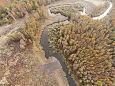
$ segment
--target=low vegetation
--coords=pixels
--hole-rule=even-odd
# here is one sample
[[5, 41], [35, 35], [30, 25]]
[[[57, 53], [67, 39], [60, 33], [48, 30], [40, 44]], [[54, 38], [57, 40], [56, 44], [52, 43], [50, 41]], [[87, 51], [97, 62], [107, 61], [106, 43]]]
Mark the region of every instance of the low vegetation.
[[[42, 29], [41, 25], [42, 27], [41, 21], [43, 21], [44, 15], [39, 13], [42, 13], [43, 10], [40, 6], [38, 10], [37, 8], [33, 6], [36, 6], [33, 0], [22, 1], [20, 0], [16, 0], [16, 1], [11, 4], [11, 5], [7, 7], [7, 6], [0, 9], [0, 18], [1, 16], [0, 24], [2, 25], [7, 24], [10, 20], [10, 24], [12, 19], [13, 22], [15, 18], [16, 19], [23, 19], [24, 15], [25, 17], [25, 13], [27, 10], [28, 15], [28, 19], [24, 21], [26, 22], [20, 21], [22, 24], [22, 22], [25, 24], [19, 27], [17, 26], [19, 25], [11, 24], [15, 26], [13, 28], [12, 26], [6, 29], [12, 28], [12, 30], [5, 34], [0, 37], [0, 76], [0, 86], [17, 86], [15, 85], [24, 86], [26, 85], [31, 86], [41, 86], [42, 84], [43, 83], [39, 80], [44, 79], [40, 76], [43, 76], [43, 75], [39, 70], [39, 65], [42, 65], [40, 58], [45, 59], [44, 53], [39, 49], [41, 49], [39, 45]], [[3, 22], [3, 21], [5, 17], [8, 19], [8, 22]], [[35, 13], [38, 13], [38, 14], [36, 15], [40, 17], [36, 17]], [[39, 79], [38, 76], [39, 76], [41, 77]], [[5, 83], [4, 81], [3, 79], [5, 79]], [[4, 28], [0, 28], [3, 29], [4, 31]], [[7, 13], [8, 11], [9, 13], [9, 14]], [[25, 10], [26, 7], [26, 11]], [[12, 14], [13, 16], [11, 16]], [[38, 5], [39, 7], [39, 4]], [[14, 16], [14, 19], [13, 18]], [[15, 29], [16, 28], [18, 29]]]
[[19, 0], [15, 0], [13, 1], [9, 4], [5, 6], [0, 6], [0, 17], [1, 21], [0, 19], [0, 25], [9, 24], [16, 20], [17, 19], [23, 18], [24, 17], [28, 14], [30, 14], [34, 12], [37, 12], [39, 16], [43, 16], [43, 14], [41, 10], [39, 10], [43, 8], [40, 7], [40, 3], [35, 0], [23, 0], [25, 1]]
[[66, 4], [57, 6], [51, 8], [51, 12], [55, 14], [61, 13], [60, 14], [65, 16], [69, 18], [70, 20], [71, 18], [76, 19], [73, 17], [76, 17], [76, 15], [79, 15], [79, 11], [82, 11], [82, 9], [81, 5], [77, 4]]

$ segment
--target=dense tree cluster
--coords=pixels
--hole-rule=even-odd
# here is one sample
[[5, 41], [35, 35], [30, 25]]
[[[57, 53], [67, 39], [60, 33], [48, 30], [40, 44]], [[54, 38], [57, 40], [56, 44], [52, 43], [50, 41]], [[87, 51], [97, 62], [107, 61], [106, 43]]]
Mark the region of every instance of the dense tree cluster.
[[115, 71], [113, 67], [112, 66], [112, 58], [110, 50], [111, 51], [112, 51], [109, 45], [111, 42], [109, 39], [109, 36], [110, 30], [107, 25], [102, 22], [98, 21], [95, 21], [87, 17], [81, 16], [75, 21], [70, 22], [69, 24], [63, 25], [53, 26], [55, 27], [48, 29], [50, 30], [49, 34], [50, 40], [50, 44], [56, 49], [63, 54], [65, 58], [69, 68], [74, 77], [74, 78], [80, 85], [81, 86], [113, 86], [114, 78], [115, 78], [114, 71]]
[[[109, 15], [110, 22], [112, 30], [111, 35], [110, 33], [110, 38], [112, 41], [112, 42], [111, 46], [114, 50], [112, 54], [113, 61], [113, 65], [115, 68], [115, 16], [114, 18], [115, 14], [115, 5], [113, 3], [113, 7], [112, 10]], [[111, 1], [114, 3], [115, 3], [115, 1]]]

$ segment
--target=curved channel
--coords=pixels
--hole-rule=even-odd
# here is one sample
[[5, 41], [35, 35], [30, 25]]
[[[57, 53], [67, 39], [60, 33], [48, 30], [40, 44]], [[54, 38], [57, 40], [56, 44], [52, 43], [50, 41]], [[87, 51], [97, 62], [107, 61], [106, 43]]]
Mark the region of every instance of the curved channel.
[[104, 13], [99, 16], [95, 17], [92, 18], [95, 20], [99, 20], [105, 17], [106, 15], [107, 17], [107, 15], [110, 11], [113, 5], [112, 2], [109, 2], [110, 6], [108, 8]]

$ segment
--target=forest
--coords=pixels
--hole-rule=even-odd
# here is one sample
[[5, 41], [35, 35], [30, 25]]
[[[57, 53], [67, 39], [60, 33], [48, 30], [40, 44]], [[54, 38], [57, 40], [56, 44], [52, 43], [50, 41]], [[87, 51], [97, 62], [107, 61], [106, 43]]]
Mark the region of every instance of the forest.
[[79, 81], [80, 86], [103, 86], [101, 85], [108, 86], [112, 86], [114, 81], [114, 75], [113, 77], [114, 70], [115, 72], [114, 66], [112, 63], [113, 59], [112, 58], [113, 48], [111, 48], [111, 45], [112, 41], [110, 38], [109, 32], [110, 34], [111, 32], [111, 27], [109, 27], [106, 23], [99, 21], [95, 21], [88, 17], [82, 16], [79, 17], [75, 20], [77, 21], [70, 21], [70, 23], [68, 24], [56, 26], [49, 28], [49, 34], [50, 42], [51, 46], [57, 50], [57, 52], [62, 53], [64, 57], [72, 75], [76, 81]]

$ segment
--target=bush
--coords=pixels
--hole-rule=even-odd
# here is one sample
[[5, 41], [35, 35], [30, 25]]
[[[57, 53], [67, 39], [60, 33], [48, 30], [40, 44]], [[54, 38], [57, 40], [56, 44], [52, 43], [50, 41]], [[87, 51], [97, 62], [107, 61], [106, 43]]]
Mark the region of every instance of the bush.
[[26, 26], [23, 30], [22, 32], [28, 37], [32, 39], [30, 40], [36, 41], [40, 40], [41, 30], [42, 32], [40, 20], [39, 22], [35, 17], [31, 17], [27, 23], [26, 21]]

